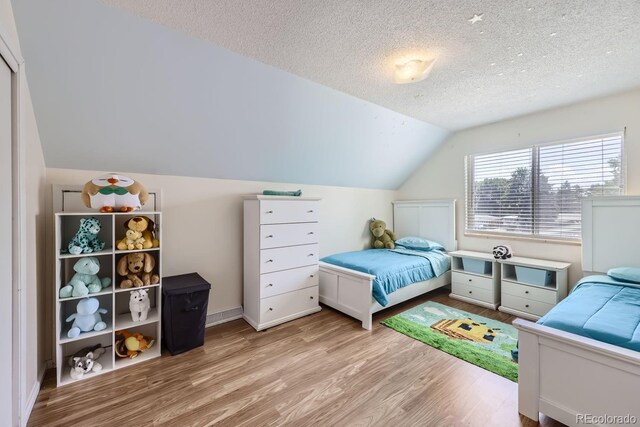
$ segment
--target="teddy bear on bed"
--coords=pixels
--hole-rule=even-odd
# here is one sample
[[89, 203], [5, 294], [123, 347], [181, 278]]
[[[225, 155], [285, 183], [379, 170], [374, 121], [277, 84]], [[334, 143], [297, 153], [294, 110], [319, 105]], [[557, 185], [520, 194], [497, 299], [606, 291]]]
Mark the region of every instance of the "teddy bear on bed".
[[369, 227], [372, 235], [371, 242], [371, 248], [376, 249], [395, 249], [395, 242], [396, 238], [392, 231], [387, 229], [384, 221], [372, 218]]

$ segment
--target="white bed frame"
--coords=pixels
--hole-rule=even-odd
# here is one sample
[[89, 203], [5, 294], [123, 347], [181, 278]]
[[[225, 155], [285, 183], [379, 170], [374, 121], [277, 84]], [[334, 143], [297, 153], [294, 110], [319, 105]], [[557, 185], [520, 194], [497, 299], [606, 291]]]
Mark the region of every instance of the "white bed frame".
[[[372, 284], [375, 276], [326, 263], [320, 262], [320, 302], [338, 310], [361, 321], [363, 329], [372, 330], [372, 314], [389, 307], [451, 283], [451, 275], [450, 271], [436, 278], [412, 284], [402, 288], [388, 295], [389, 302], [384, 308], [372, 298]], [[457, 249], [457, 242], [455, 236], [455, 200], [427, 200], [425, 201], [402, 201], [394, 202], [393, 215], [393, 230], [397, 237], [420, 236], [441, 243], [448, 252]]]
[[[640, 423], [640, 353], [523, 320], [518, 319], [513, 322], [519, 333], [519, 412], [537, 422], [540, 412], [566, 424], [572, 426], [588, 424], [586, 416], [621, 416], [636, 417], [636, 423]], [[609, 268], [625, 266], [640, 267], [638, 248], [640, 244], [640, 228], [637, 223], [640, 216], [640, 197], [610, 197], [584, 200], [582, 207], [583, 270], [588, 273], [606, 272]], [[594, 418], [590, 424], [603, 425], [615, 424], [616, 419]]]

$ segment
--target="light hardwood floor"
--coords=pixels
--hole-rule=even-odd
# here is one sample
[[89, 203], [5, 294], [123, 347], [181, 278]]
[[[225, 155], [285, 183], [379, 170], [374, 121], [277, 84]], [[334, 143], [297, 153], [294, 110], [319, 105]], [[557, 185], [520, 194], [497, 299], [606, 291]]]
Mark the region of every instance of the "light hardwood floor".
[[[258, 333], [241, 319], [208, 329], [205, 346], [175, 357], [165, 354], [159, 359], [104, 375], [88, 381], [56, 389], [54, 376], [49, 374], [39, 395], [28, 426], [174, 426], [254, 426], [271, 425], [316, 426], [534, 426], [539, 424], [518, 415], [517, 407], [517, 384], [379, 325], [381, 320], [427, 300], [431, 300], [510, 323], [512, 316], [450, 299], [444, 290], [433, 292], [374, 315], [375, 326], [371, 332], [362, 329], [359, 322], [326, 307], [319, 313]], [[553, 420], [543, 417], [542, 426], [561, 426]]]

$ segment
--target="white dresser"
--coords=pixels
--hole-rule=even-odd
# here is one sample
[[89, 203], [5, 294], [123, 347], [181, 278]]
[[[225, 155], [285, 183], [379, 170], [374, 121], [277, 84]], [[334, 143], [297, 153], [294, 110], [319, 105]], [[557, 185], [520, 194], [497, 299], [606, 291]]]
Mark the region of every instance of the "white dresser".
[[304, 197], [289, 197], [253, 195], [244, 198], [244, 319], [258, 331], [319, 311], [318, 295], [319, 273], [319, 199]]
[[[500, 267], [497, 260], [490, 254], [479, 252], [460, 250], [449, 252], [451, 259], [452, 279], [450, 298], [456, 299], [488, 308], [495, 309], [500, 305]], [[477, 267], [471, 271], [470, 267]]]

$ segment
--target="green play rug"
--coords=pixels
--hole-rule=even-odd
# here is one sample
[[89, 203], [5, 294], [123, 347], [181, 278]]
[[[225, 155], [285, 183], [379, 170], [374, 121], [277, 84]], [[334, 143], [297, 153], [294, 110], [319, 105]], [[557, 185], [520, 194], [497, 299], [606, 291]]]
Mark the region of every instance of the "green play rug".
[[516, 348], [517, 342], [517, 332], [514, 326], [430, 301], [382, 321], [382, 324], [414, 339], [434, 347], [461, 359], [516, 382], [518, 378], [518, 367], [511, 357], [511, 350]]

